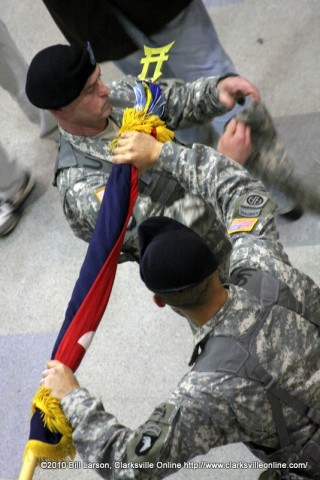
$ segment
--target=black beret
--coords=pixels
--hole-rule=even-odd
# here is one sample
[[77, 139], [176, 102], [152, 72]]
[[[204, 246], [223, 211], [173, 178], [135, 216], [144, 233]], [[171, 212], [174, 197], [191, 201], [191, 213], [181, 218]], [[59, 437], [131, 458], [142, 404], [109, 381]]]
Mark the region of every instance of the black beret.
[[182, 224], [172, 219], [165, 217], [151, 217], [141, 223], [138, 229], [140, 256], [140, 275], [147, 288], [156, 293], [162, 293], [182, 290], [196, 285], [214, 272], [218, 266], [218, 262], [214, 254], [198, 234]]
[[28, 70], [26, 84], [26, 93], [30, 102], [38, 108], [47, 109], [57, 109], [66, 106], [78, 97], [89, 77], [93, 72], [96, 67], [96, 63], [89, 41], [85, 46], [73, 45], [63, 45], [59, 44], [41, 50], [32, 60]]

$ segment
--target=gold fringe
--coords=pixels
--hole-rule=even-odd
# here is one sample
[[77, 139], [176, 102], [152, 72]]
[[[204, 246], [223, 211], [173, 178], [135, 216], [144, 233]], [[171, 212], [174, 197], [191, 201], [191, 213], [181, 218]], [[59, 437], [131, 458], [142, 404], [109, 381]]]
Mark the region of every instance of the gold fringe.
[[58, 444], [49, 444], [36, 440], [29, 440], [25, 448], [24, 454], [24, 458], [28, 455], [29, 451], [36, 457], [38, 466], [42, 460], [66, 461], [75, 459], [76, 451], [71, 438], [63, 436]]
[[32, 413], [34, 413], [36, 409], [40, 410], [42, 418], [46, 427], [53, 433], [60, 433], [62, 436], [58, 444], [49, 444], [36, 440], [29, 440], [26, 447], [24, 456], [30, 450], [39, 461], [42, 459], [55, 460], [63, 460], [75, 458], [76, 451], [72, 441], [72, 428], [62, 410], [58, 399], [51, 395], [51, 391], [48, 387], [41, 386], [34, 396], [32, 403]]
[[118, 134], [118, 138], [112, 141], [110, 146], [110, 150], [112, 153], [116, 146], [119, 139], [124, 132], [131, 131], [136, 131], [151, 134], [154, 128], [156, 131], [156, 136], [157, 140], [163, 143], [167, 141], [172, 141], [174, 137], [174, 133], [166, 127], [165, 122], [155, 115], [151, 115], [147, 114], [142, 110], [138, 110], [134, 108], [127, 108], [124, 113], [122, 124]]
[[51, 394], [51, 390], [47, 387], [41, 386], [35, 395], [32, 402], [32, 413], [34, 413], [36, 409], [40, 410], [45, 425], [51, 432], [55, 433], [59, 433], [68, 437], [72, 437], [72, 429], [61, 408], [59, 400]]

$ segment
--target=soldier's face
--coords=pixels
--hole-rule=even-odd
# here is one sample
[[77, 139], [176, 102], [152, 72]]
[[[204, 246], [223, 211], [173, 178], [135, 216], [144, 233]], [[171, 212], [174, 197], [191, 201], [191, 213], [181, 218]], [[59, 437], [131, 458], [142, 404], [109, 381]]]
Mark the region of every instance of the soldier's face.
[[98, 65], [92, 74], [91, 74], [79, 96], [72, 102], [63, 109], [67, 115], [69, 121], [84, 126], [97, 126], [107, 118], [108, 118], [112, 110], [109, 99], [109, 89], [104, 84], [101, 79], [101, 73], [100, 68]]

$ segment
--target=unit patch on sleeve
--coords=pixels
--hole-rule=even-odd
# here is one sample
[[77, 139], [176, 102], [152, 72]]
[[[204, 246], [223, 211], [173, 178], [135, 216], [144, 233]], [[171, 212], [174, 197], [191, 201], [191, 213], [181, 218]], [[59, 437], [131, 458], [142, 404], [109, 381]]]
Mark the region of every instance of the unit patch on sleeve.
[[259, 235], [263, 230], [269, 221], [272, 221], [272, 215], [276, 207], [275, 201], [265, 192], [258, 189], [256, 190], [252, 190], [237, 198], [232, 209], [231, 218], [229, 218], [229, 227], [226, 232], [230, 235], [231, 234], [245, 232]]
[[136, 455], [140, 456], [145, 455], [146, 455], [153, 446], [156, 441], [159, 437], [162, 431], [160, 427], [157, 425], [150, 425], [147, 430], [144, 431], [142, 436], [135, 450]]
[[269, 198], [268, 196], [259, 192], [260, 193], [254, 192], [249, 192], [245, 197], [241, 205], [241, 207], [248, 208], [259, 208], [261, 209], [268, 202]]
[[150, 418], [132, 438], [128, 443], [126, 449], [126, 457], [128, 461], [139, 462], [147, 461], [148, 462], [155, 463], [160, 457], [174, 428], [180, 407], [179, 405], [165, 403], [156, 408]]

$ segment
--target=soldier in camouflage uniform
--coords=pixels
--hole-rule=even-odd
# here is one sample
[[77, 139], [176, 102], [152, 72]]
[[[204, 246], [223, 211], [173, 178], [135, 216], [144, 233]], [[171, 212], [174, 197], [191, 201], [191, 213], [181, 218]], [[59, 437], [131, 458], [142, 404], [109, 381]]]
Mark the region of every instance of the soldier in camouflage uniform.
[[[214, 211], [202, 200], [181, 189], [179, 197], [172, 202], [169, 198], [164, 205], [159, 199], [153, 200], [151, 195], [140, 195], [134, 209], [135, 226], [127, 233], [124, 243], [124, 251], [138, 258], [138, 250], [137, 227], [144, 218], [156, 215], [165, 215], [176, 219], [197, 231], [215, 250], [218, 245], [218, 250], [223, 256], [229, 251], [228, 242], [225, 243], [224, 229], [219, 222], [214, 221]], [[58, 169], [56, 183], [61, 196], [65, 215], [74, 233], [79, 237], [87, 241], [91, 238], [100, 206], [100, 201], [95, 193], [104, 188], [109, 174], [95, 171], [89, 168], [71, 168]], [[72, 135], [60, 127], [61, 133], [70, 145], [98, 159], [111, 162], [112, 158], [109, 148], [111, 141], [116, 138], [117, 132], [122, 120], [124, 109], [134, 105], [135, 99], [133, 88], [136, 80], [132, 77], [127, 77], [123, 80], [108, 84], [110, 102], [112, 106], [112, 112], [109, 118], [110, 123], [114, 121], [114, 130], [109, 137], [93, 137]], [[204, 97], [207, 90], [214, 90], [216, 79], [195, 82], [186, 89], [184, 84], [180, 85], [175, 82], [168, 83], [162, 82], [164, 95], [167, 100], [166, 107], [167, 128], [174, 129], [179, 124], [187, 124], [192, 121], [190, 117], [196, 114], [203, 117], [219, 111], [220, 105], [217, 96], [213, 97], [211, 105], [203, 103], [193, 110], [196, 101]], [[153, 170], [161, 175], [167, 183], [171, 179], [164, 173], [162, 169], [157, 168]], [[187, 105], [185, 100], [187, 93], [192, 100]]]
[[[231, 275], [237, 274], [243, 286], [231, 284], [222, 285], [216, 271], [216, 259], [201, 239], [184, 226], [171, 225], [173, 220], [161, 218], [146, 219], [139, 228], [141, 250], [140, 271], [143, 281], [154, 293], [158, 305], [170, 304], [197, 324], [192, 370], [182, 379], [167, 401], [156, 408], [150, 418], [135, 431], [118, 424], [116, 417], [104, 411], [103, 405], [84, 388], [80, 388], [71, 370], [56, 361], [48, 361], [48, 369], [43, 372], [43, 381], [61, 401], [61, 405], [74, 430], [73, 439], [80, 456], [87, 462], [107, 462], [110, 468], [96, 469], [103, 478], [122, 479], [159, 479], [170, 474], [198, 455], [204, 454], [214, 447], [236, 442], [244, 442], [258, 457], [271, 464], [274, 469], [263, 474], [263, 478], [320, 479], [320, 419], [318, 407], [320, 399], [320, 360], [319, 355], [320, 289], [312, 279], [292, 266], [284, 250], [274, 223], [275, 204], [259, 181], [253, 180], [241, 166], [222, 156], [212, 156], [210, 148], [195, 144], [191, 149], [167, 142], [160, 149], [159, 165], [171, 172], [176, 179], [193, 194], [201, 197], [214, 208], [226, 227], [232, 244]], [[266, 297], [247, 288], [248, 271], [261, 273], [262, 277], [280, 283], [284, 296], [271, 301], [271, 289]], [[238, 347], [250, 339], [250, 353], [241, 361], [247, 371], [234, 369], [237, 349], [222, 348], [222, 353], [211, 349], [212, 342], [220, 338]], [[274, 394], [286, 390], [303, 408], [298, 412], [287, 399], [275, 404]], [[123, 161], [126, 142], [140, 134], [124, 134], [124, 143], [118, 146], [115, 157], [117, 162]], [[143, 170], [155, 162], [138, 158], [133, 162]], [[224, 354], [229, 361], [228, 368], [213, 367], [217, 356], [225, 366]], [[284, 424], [280, 426], [274, 415], [278, 412]], [[258, 374], [262, 370], [263, 382]]]
[[[57, 45], [45, 49], [38, 53], [32, 61], [29, 68], [26, 89], [30, 101], [41, 108], [49, 109], [58, 120], [61, 136], [55, 176], [55, 182], [60, 194], [64, 213], [75, 235], [86, 241], [90, 240], [97, 218], [101, 202], [101, 196], [111, 171], [106, 170], [107, 166], [111, 167], [112, 156], [109, 149], [111, 141], [117, 137], [125, 108], [135, 105], [134, 86], [137, 80], [130, 76], [106, 86], [100, 80], [100, 71], [89, 48], [83, 47]], [[231, 247], [226, 237], [224, 228], [217, 219], [214, 210], [202, 200], [186, 191], [161, 169], [156, 167], [150, 174], [140, 175], [139, 195], [125, 239], [123, 249], [128, 258], [137, 259], [139, 255], [137, 233], [137, 228], [143, 219], [156, 215], [165, 215], [175, 219], [190, 227], [202, 236], [221, 261], [221, 275], [225, 277], [228, 267], [228, 258]], [[169, 129], [184, 128], [196, 123], [205, 123], [215, 116], [227, 111], [227, 107], [219, 101], [217, 86], [219, 79], [214, 77], [195, 81], [187, 85], [182, 82], [172, 81], [162, 82], [163, 94], [166, 101], [164, 118]], [[233, 90], [231, 95], [251, 95], [258, 100], [259, 96], [257, 89], [249, 82], [236, 76], [230, 77]], [[90, 128], [96, 113], [91, 106], [100, 101], [99, 107], [103, 112], [99, 118], [98, 127]], [[84, 101], [87, 109], [86, 124], [83, 119]], [[81, 87], [73, 92], [72, 85], [81, 83]], [[229, 97], [230, 107], [234, 104], [234, 98]], [[219, 88], [228, 79], [221, 79]], [[91, 90], [87, 89], [89, 81]]]

